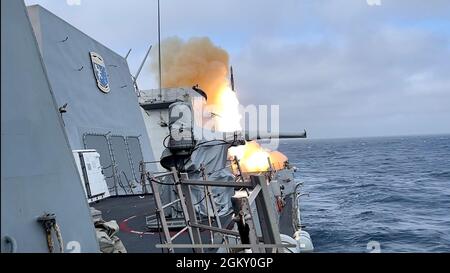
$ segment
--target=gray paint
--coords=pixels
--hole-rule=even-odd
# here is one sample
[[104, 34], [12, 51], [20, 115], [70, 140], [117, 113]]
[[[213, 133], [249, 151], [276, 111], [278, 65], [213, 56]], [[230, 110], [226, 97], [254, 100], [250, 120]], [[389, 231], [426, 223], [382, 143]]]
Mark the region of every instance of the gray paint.
[[45, 212], [55, 213], [66, 247], [73, 241], [80, 242], [81, 252], [99, 252], [94, 228], [87, 202], [78, 172], [59, 115], [39, 52], [23, 1], [11, 0], [1, 0], [1, 7], [1, 174], [1, 251], [8, 252], [11, 246], [5, 242], [5, 236], [10, 236], [17, 242], [17, 252], [48, 252], [45, 235], [42, 226], [35, 220]]
[[[191, 156], [191, 160], [186, 165], [186, 169], [190, 171], [189, 176], [192, 179], [203, 179], [200, 173], [195, 172], [200, 169], [202, 165], [205, 169], [205, 172], [208, 176], [208, 180], [215, 181], [228, 181], [231, 183], [235, 180], [230, 168], [224, 168], [228, 165], [227, 156], [229, 145], [223, 145], [223, 143], [219, 141], [213, 142], [209, 142], [203, 140], [197, 144], [197, 148]], [[223, 215], [229, 212], [232, 207], [231, 198], [234, 194], [234, 188], [214, 187], [210, 188], [215, 200], [219, 215]], [[204, 186], [192, 186], [192, 197], [195, 203], [199, 202], [204, 196]], [[207, 210], [203, 201], [199, 205], [199, 211], [204, 215], [206, 215]], [[210, 215], [212, 215], [211, 207], [209, 207]], [[201, 144], [207, 142], [207, 144]]]
[[[126, 145], [124, 137], [119, 136], [113, 136], [110, 138], [112, 150], [114, 151], [114, 160], [115, 160], [118, 172], [117, 174], [119, 186], [122, 191], [126, 194], [133, 194], [135, 193], [132, 185], [136, 183], [133, 176], [132, 169], [129, 159]], [[141, 190], [138, 187], [137, 190]]]
[[[68, 103], [68, 112], [63, 115], [66, 130], [72, 150], [84, 149], [83, 134], [88, 133], [118, 135], [126, 137], [139, 136], [143, 157], [147, 161], [153, 161], [150, 143], [134, 89], [128, 65], [125, 59], [40, 6], [30, 6], [28, 10], [31, 18], [34, 30], [39, 38], [39, 43], [45, 65], [48, 71], [49, 78], [58, 106]], [[102, 56], [107, 67], [111, 91], [107, 94], [103, 93], [98, 89], [91, 63], [89, 52], [93, 51]]]
[[135, 176], [138, 181], [140, 180], [140, 171], [139, 162], [143, 161], [143, 158], [140, 146], [140, 143], [138, 139], [133, 137], [128, 137], [127, 140], [128, 145], [130, 152], [133, 156], [133, 160], [134, 160], [133, 164], [134, 168], [134, 172]]
[[105, 177], [106, 182], [111, 195], [114, 195], [116, 191], [116, 186], [114, 178], [114, 173], [111, 156], [106, 136], [100, 135], [90, 135], [85, 138], [86, 149], [95, 149], [100, 155], [100, 163], [103, 168], [103, 173]]

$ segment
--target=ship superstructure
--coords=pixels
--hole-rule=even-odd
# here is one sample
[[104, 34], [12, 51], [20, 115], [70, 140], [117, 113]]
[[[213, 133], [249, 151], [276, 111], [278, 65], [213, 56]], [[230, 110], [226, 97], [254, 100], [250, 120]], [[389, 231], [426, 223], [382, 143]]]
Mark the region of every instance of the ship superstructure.
[[2, 73], [1, 94], [1, 252], [98, 252], [99, 248], [93, 223], [80, 179], [53, 93], [46, 69], [41, 57], [23, 1], [7, 0], [1, 2], [1, 55], [1, 69]]
[[[8, 52], [2, 60], [2, 76], [14, 79], [7, 86], [2, 80], [2, 148], [6, 147], [8, 152], [2, 149], [2, 250], [22, 252], [46, 252], [50, 250], [41, 234], [36, 234], [43, 229], [56, 229], [55, 241], [83, 242], [80, 252], [104, 251], [104, 238], [99, 235], [99, 228], [110, 229], [119, 235], [129, 252], [185, 251], [206, 252], [307, 252], [313, 249], [311, 240], [301, 224], [298, 205], [301, 184], [294, 177], [295, 168], [286, 160], [274, 169], [269, 159], [268, 169], [251, 172], [240, 169], [240, 160], [228, 153], [229, 148], [242, 146], [251, 139], [248, 132], [220, 132], [214, 126], [215, 113], [202, 111], [209, 99], [199, 86], [151, 90], [138, 90], [125, 59], [40, 6], [25, 7], [20, 1], [2, 0], [2, 37], [7, 35], [7, 44], [2, 43], [2, 52]], [[173, 245], [172, 238], [188, 245], [181, 249]], [[97, 217], [118, 221], [117, 225], [98, 221]], [[20, 193], [34, 192], [28, 199], [19, 199]], [[30, 77], [21, 79], [19, 71], [28, 71]], [[278, 137], [257, 134], [256, 139]], [[305, 137], [301, 134], [283, 134], [287, 137]], [[61, 242], [63, 250], [74, 246]], [[29, 180], [38, 181], [32, 185], [24, 184]], [[93, 211], [97, 219], [90, 218]]]

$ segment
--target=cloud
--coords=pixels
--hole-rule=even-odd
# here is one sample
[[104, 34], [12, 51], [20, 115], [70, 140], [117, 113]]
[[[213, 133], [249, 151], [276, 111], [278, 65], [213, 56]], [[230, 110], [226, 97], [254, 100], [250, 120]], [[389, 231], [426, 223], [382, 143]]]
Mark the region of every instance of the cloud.
[[[216, 44], [228, 51], [235, 70], [235, 78], [240, 98], [244, 103], [281, 104], [282, 129], [293, 131], [308, 128], [311, 136], [318, 137], [436, 133], [450, 132], [450, 81], [448, 76], [450, 49], [450, 3], [446, 0], [425, 1], [417, 0], [383, 0], [379, 6], [369, 6], [365, 0], [304, 1], [291, 0], [281, 1], [233, 0], [221, 1], [199, 0], [192, 1], [168, 0], [162, 2], [162, 38], [176, 35], [184, 39], [207, 36]], [[28, 0], [27, 3], [39, 3], [114, 50], [125, 55], [129, 48], [134, 48], [129, 60], [132, 71], [136, 70], [149, 44], [156, 44], [156, 1], [134, 0], [127, 1], [109, 0], [83, 1], [81, 6], [69, 6], [63, 1]], [[156, 87], [153, 76], [142, 73], [139, 86], [146, 88]]]
[[[429, 132], [449, 132], [450, 128], [446, 120], [450, 120], [450, 81], [446, 71], [450, 71], [450, 64], [447, 59], [450, 54], [448, 39], [423, 31], [384, 27], [371, 33], [354, 35], [340, 37], [340, 43], [332, 38], [323, 40], [315, 44], [281, 42], [277, 40], [273, 42], [255, 42], [247, 47], [235, 61], [235, 66], [241, 76], [236, 81], [241, 91], [239, 97], [245, 103], [273, 103], [281, 105], [282, 129], [308, 127], [317, 137], [338, 136], [427, 133], [430, 128], [429, 124], [435, 124], [435, 128]], [[414, 115], [426, 116], [430, 119], [418, 119], [416, 123], [406, 122]]]
[[[334, 5], [322, 5], [314, 14], [322, 27], [316, 29], [313, 37], [305, 40], [279, 36], [271, 37], [259, 37], [246, 46], [240, 55], [231, 59], [239, 76], [236, 80], [241, 91], [239, 97], [245, 103], [272, 103], [281, 105], [281, 127], [285, 130], [297, 130], [305, 127], [309, 129], [312, 136], [320, 137], [444, 133], [450, 132], [450, 82], [447, 71], [449, 71], [450, 42], [448, 33], [442, 28], [442, 24], [450, 26], [449, 21], [442, 21], [443, 11], [436, 7], [430, 8], [413, 1], [402, 10], [400, 5], [373, 12], [365, 5], [340, 5], [338, 1], [333, 1]], [[420, 8], [425, 11], [426, 15], [419, 13]], [[416, 24], [406, 24], [412, 20]], [[398, 22], [398, 17], [404, 18]]]

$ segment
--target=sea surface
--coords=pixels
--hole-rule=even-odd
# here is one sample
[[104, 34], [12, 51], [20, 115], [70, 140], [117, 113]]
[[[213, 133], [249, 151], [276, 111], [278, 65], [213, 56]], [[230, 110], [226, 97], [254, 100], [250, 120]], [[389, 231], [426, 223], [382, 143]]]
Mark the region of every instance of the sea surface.
[[291, 163], [299, 168], [297, 178], [304, 182], [303, 191], [310, 194], [301, 198], [302, 220], [311, 236], [317, 252], [450, 252], [450, 135], [434, 136], [392, 137], [320, 140], [282, 140], [279, 150], [289, 157]]

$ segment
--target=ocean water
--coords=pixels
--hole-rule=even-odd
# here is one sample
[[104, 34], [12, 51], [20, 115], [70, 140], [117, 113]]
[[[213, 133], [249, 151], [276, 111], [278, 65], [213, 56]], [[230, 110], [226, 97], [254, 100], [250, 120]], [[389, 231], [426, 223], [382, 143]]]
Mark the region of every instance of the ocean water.
[[289, 157], [291, 163], [299, 168], [297, 178], [304, 182], [303, 191], [310, 195], [301, 198], [302, 219], [313, 240], [316, 252], [368, 252], [372, 245], [379, 245], [380, 252], [450, 252], [450, 135], [435, 136], [391, 137], [324, 140], [282, 140], [279, 150]]

